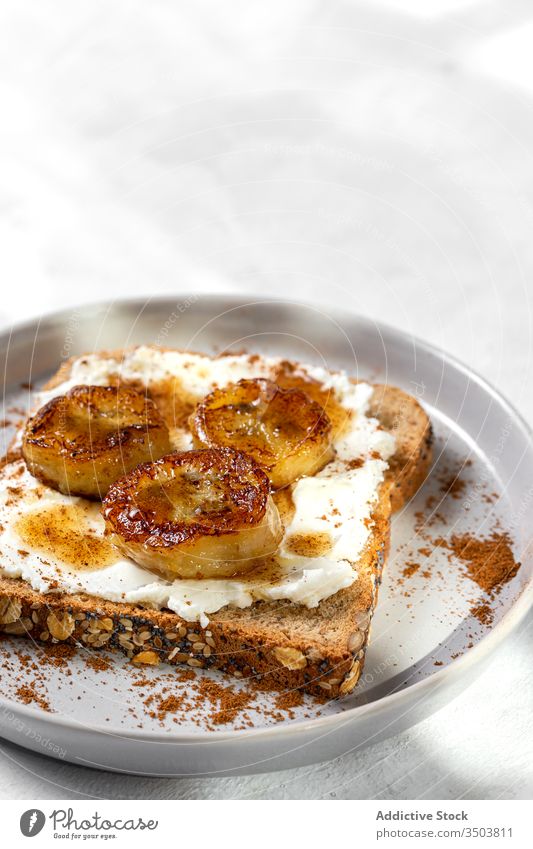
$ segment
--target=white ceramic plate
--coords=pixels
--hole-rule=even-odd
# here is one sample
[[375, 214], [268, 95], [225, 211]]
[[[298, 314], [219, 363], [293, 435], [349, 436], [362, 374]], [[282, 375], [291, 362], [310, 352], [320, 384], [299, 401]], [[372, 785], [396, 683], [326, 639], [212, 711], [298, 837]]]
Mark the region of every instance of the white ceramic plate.
[[[219, 775], [274, 770], [328, 759], [397, 732], [435, 711], [471, 682], [502, 641], [523, 618], [532, 603], [531, 558], [525, 556], [531, 519], [533, 456], [530, 432], [514, 410], [491, 386], [444, 353], [388, 327], [354, 316], [342, 316], [302, 304], [182, 295], [170, 300], [134, 301], [91, 306], [22, 326], [0, 339], [0, 352], [3, 360], [5, 415], [9, 420], [32, 400], [30, 391], [20, 385], [29, 381], [37, 385], [56, 369], [59, 362], [72, 354], [149, 342], [210, 352], [245, 348], [343, 368], [359, 377], [396, 385], [419, 397], [432, 419], [436, 435], [434, 468], [426, 485], [393, 522], [392, 550], [381, 590], [363, 677], [352, 697], [320, 706], [310, 700], [290, 713], [278, 710], [274, 696], [260, 695], [230, 723], [212, 726], [212, 708], [197, 706], [193, 710], [161, 713], [157, 706], [169, 693], [184, 693], [195, 684], [177, 681], [174, 670], [134, 669], [118, 654], [104, 671], [92, 669], [83, 650], [61, 667], [43, 662], [41, 648], [27, 640], [3, 639], [0, 648], [3, 670], [0, 703], [0, 727], [4, 737], [23, 746], [76, 763], [106, 769], [154, 775]], [[516, 554], [524, 559], [518, 574], [490, 603], [492, 626], [481, 623], [470, 611], [482, 597], [480, 589], [432, 541], [441, 534], [490, 533], [497, 523], [512, 531]], [[35, 679], [51, 711], [22, 702], [16, 690]], [[463, 490], [446, 495], [443, 483], [468, 459], [471, 463], [462, 471]], [[217, 673], [201, 673], [228, 687], [235, 683]], [[402, 574], [410, 563], [422, 564], [412, 575]]]

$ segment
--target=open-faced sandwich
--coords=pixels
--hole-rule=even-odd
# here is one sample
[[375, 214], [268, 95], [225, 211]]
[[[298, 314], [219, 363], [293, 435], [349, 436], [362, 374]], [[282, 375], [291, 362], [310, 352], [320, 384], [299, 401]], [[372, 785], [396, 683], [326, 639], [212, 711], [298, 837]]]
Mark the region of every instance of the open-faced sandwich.
[[66, 641], [93, 648], [117, 648], [138, 664], [183, 663], [196, 668], [217, 668], [239, 677], [257, 676], [274, 689], [296, 688], [333, 697], [352, 692], [361, 673], [383, 564], [387, 554], [391, 511], [400, 508], [424, 480], [431, 458], [431, 425], [418, 401], [398, 389], [354, 380], [343, 373], [275, 358], [247, 354], [210, 356], [143, 345], [131, 350], [90, 354], [66, 362], [39, 395], [39, 407], [23, 426], [0, 473], [0, 629], [42, 641]]

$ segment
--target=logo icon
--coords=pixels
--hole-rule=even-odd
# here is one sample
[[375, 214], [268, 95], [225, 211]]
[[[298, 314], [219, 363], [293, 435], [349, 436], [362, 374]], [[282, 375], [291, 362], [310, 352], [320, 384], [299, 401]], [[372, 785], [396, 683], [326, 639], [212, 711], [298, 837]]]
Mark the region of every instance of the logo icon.
[[32, 837], [40, 833], [45, 824], [46, 820], [45, 814], [40, 809], [29, 809], [23, 813], [20, 819], [20, 829], [23, 835], [27, 837]]

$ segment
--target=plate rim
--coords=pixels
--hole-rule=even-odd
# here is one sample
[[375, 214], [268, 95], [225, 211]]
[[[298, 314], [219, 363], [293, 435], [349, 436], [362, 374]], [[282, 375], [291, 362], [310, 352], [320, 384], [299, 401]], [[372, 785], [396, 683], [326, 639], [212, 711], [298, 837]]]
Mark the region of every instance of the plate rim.
[[[461, 656], [443, 668], [437, 668], [427, 677], [401, 690], [386, 695], [374, 701], [352, 707], [334, 714], [291, 722], [282, 722], [272, 726], [237, 730], [206, 730], [201, 732], [147, 731], [139, 729], [117, 729], [92, 723], [88, 725], [74, 718], [48, 712], [13, 701], [0, 694], [0, 709], [9, 711], [29, 721], [35, 720], [49, 726], [143, 743], [177, 746], [196, 744], [202, 745], [247, 739], [259, 740], [286, 736], [330, 732], [344, 725], [398, 706], [414, 697], [421, 701], [434, 687], [452, 683], [465, 676], [470, 668], [481, 667], [495, 649], [505, 642], [523, 621], [533, 606], [533, 576], [530, 577], [509, 609], [498, 623], [470, 649]], [[78, 310], [114, 308], [123, 305], [145, 307], [153, 303], [175, 305], [177, 299], [193, 298], [194, 302], [222, 300], [231, 305], [225, 311], [264, 304], [286, 306], [304, 306], [324, 312], [342, 327], [342, 318], [336, 309], [331, 310], [319, 302], [264, 296], [251, 299], [234, 292], [179, 292], [169, 295], [141, 296], [86, 302], [63, 309], [51, 311], [23, 321], [14, 323], [0, 333], [0, 345], [6, 341], [9, 347], [12, 337], [31, 328], [38, 332], [42, 324], [67, 318]], [[511, 419], [519, 426], [529, 442], [533, 444], [533, 429], [511, 402], [489, 381], [457, 357], [420, 337], [368, 316], [348, 310], [343, 317], [375, 326], [380, 334], [401, 342], [408, 341], [419, 350], [440, 358], [445, 366], [450, 366], [476, 384], [508, 413]]]

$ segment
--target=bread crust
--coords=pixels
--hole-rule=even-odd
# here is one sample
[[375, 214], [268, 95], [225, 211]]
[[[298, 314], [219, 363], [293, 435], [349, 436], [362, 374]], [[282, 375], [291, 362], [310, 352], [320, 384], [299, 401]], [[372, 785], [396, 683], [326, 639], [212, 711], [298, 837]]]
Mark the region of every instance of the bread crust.
[[392, 511], [397, 512], [408, 502], [421, 486], [428, 475], [431, 465], [434, 436], [430, 418], [416, 399], [396, 387], [380, 384], [375, 384], [369, 407], [369, 414], [378, 419], [382, 427], [391, 432], [396, 439], [396, 451], [390, 459], [386, 479], [392, 488], [390, 494]]
[[[194, 668], [215, 668], [240, 678], [255, 678], [265, 689], [288, 690], [297, 688], [321, 697], [333, 698], [346, 695], [354, 689], [363, 669], [372, 616], [376, 605], [382, 570], [389, 550], [391, 509], [400, 509], [418, 488], [426, 476], [431, 462], [432, 431], [430, 422], [419, 402], [396, 387], [375, 385], [369, 412], [396, 436], [397, 447], [373, 514], [374, 523], [371, 536], [358, 564], [358, 579], [348, 588], [341, 590], [312, 609], [288, 601], [258, 602], [245, 609], [227, 607], [211, 615], [207, 628], [186, 621], [171, 611], [150, 609], [126, 603], [115, 603], [83, 594], [38, 593], [25, 581], [0, 576], [0, 630], [46, 642], [65, 642], [92, 648], [117, 649], [137, 664], [157, 665], [162, 662], [187, 665]], [[53, 389], [68, 378], [72, 360], [62, 365], [45, 389]], [[125, 351], [101, 352], [120, 361]]]

